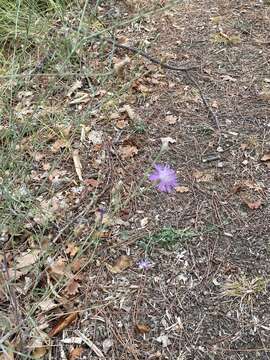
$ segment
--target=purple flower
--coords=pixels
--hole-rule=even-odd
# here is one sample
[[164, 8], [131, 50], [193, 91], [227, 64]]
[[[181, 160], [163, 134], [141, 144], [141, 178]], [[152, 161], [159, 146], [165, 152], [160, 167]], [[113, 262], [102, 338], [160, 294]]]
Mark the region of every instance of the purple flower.
[[157, 164], [153, 167], [155, 167], [155, 171], [151, 174], [148, 176], [149, 180], [154, 181], [158, 181], [157, 186], [156, 184], [157, 189], [163, 192], [171, 192], [177, 185], [177, 180], [175, 171], [168, 166], [169, 165], [163, 165]]
[[141, 259], [138, 263], [138, 265], [139, 269], [144, 270], [148, 270], [152, 265], [152, 263], [147, 259]]

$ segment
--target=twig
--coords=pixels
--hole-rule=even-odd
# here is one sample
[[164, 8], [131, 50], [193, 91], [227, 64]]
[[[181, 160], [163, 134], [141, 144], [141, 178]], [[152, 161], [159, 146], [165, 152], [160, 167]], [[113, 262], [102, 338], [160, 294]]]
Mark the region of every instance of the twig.
[[187, 77], [194, 86], [196, 87], [203, 102], [203, 103], [207, 109], [212, 119], [215, 123], [217, 130], [218, 128], [219, 134], [221, 134], [221, 130], [218, 118], [217, 116], [210, 105], [209, 104], [204, 95], [201, 88], [198, 83], [191, 75], [188, 70], [184, 72], [185, 73]]
[[81, 337], [84, 343], [89, 346], [89, 347], [99, 358], [103, 358], [104, 359], [105, 357], [100, 349], [89, 339], [81, 332], [78, 330], [73, 331], [80, 337]]
[[103, 40], [113, 45], [118, 48], [125, 49], [134, 53], [138, 54], [147, 59], [154, 64], [159, 65], [163, 68], [166, 69], [176, 71], [186, 71], [198, 69], [198, 66], [183, 67], [179, 67], [165, 63], [158, 59], [146, 53], [140, 49], [138, 48], [122, 44], [120, 44], [113, 40], [108, 38], [101, 38], [101, 40]]

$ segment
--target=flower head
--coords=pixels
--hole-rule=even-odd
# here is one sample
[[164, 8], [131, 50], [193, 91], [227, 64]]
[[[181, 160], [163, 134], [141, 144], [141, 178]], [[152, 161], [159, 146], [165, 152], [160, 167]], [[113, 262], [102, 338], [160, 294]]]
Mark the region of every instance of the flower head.
[[164, 165], [156, 164], [155, 167], [155, 171], [151, 174], [148, 176], [149, 180], [153, 181], [157, 181], [157, 186], [156, 184], [157, 189], [163, 192], [171, 192], [177, 185], [177, 180], [175, 171], [168, 166], [169, 165]]
[[138, 265], [139, 269], [146, 270], [148, 270], [152, 265], [152, 263], [147, 259], [141, 259], [138, 263]]

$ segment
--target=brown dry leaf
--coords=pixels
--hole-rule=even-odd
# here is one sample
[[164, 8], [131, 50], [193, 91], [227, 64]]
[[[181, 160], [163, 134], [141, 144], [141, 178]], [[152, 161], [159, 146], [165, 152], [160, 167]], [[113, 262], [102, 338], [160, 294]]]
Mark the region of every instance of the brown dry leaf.
[[68, 140], [64, 139], [59, 139], [57, 140], [53, 143], [51, 147], [51, 151], [54, 153], [56, 153], [63, 148], [65, 148], [69, 146], [69, 144]]
[[143, 323], [139, 323], [137, 324], [136, 324], [135, 328], [138, 333], [143, 334], [149, 333], [151, 329], [149, 325]]
[[265, 162], [270, 161], [270, 152], [269, 152], [267, 153], [266, 153], [262, 156], [261, 161]]
[[66, 253], [72, 257], [74, 257], [77, 253], [79, 249], [74, 243], [69, 243], [66, 250]]
[[34, 159], [34, 160], [38, 162], [42, 160], [45, 156], [45, 154], [38, 152], [36, 152], [32, 154], [32, 156]]
[[177, 186], [176, 188], [176, 192], [182, 193], [186, 193], [190, 191], [190, 189], [188, 187], [184, 186]]
[[75, 360], [79, 359], [84, 350], [82, 347], [77, 347], [75, 348], [74, 348], [69, 352], [68, 359], [71, 360]]
[[40, 341], [40, 345], [37, 345], [34, 349], [32, 353], [32, 358], [36, 359], [40, 359], [44, 357], [46, 354], [48, 350], [48, 347], [43, 345]]
[[95, 145], [101, 145], [103, 142], [103, 131], [97, 131], [94, 130], [90, 131], [90, 132], [88, 136], [89, 141], [93, 143]]
[[129, 256], [123, 255], [119, 257], [114, 265], [106, 264], [107, 267], [110, 272], [115, 274], [123, 272], [125, 270], [131, 266], [132, 266], [133, 262], [132, 260]]
[[173, 115], [167, 115], [165, 119], [165, 120], [169, 125], [173, 125], [176, 124], [177, 120], [177, 117]]
[[126, 128], [129, 124], [127, 120], [120, 120], [116, 122], [116, 126], [118, 129], [122, 129]]
[[43, 163], [42, 166], [43, 170], [46, 171], [50, 170], [51, 168], [51, 167], [50, 163]]
[[21, 269], [32, 265], [37, 262], [37, 261], [39, 258], [40, 250], [32, 250], [32, 251], [25, 253], [24, 253], [19, 257], [17, 262], [16, 269]]
[[58, 306], [59, 305], [55, 303], [54, 300], [50, 299], [45, 300], [41, 301], [38, 305], [42, 311], [49, 311]]
[[[17, 280], [24, 275], [25, 275], [25, 271], [20, 271], [15, 268], [16, 269], [11, 269], [13, 268], [9, 269], [8, 270], [10, 280]], [[27, 274], [27, 271], [26, 272]]]
[[165, 138], [161, 138], [162, 146], [162, 150], [167, 150], [169, 146], [169, 144], [173, 144], [177, 141], [176, 140], [170, 137], [163, 137]]
[[65, 289], [65, 293], [66, 293], [71, 296], [72, 296], [76, 295], [79, 291], [80, 286], [78, 282], [73, 278], [69, 280]]
[[65, 318], [61, 318], [57, 323], [51, 330], [48, 334], [49, 337], [52, 337], [60, 333], [61, 332], [73, 322], [77, 319], [78, 314], [77, 312], [73, 312], [66, 317]]
[[60, 257], [50, 266], [50, 267], [48, 271], [54, 278], [58, 278], [65, 275], [66, 273], [66, 262], [64, 258]]
[[70, 98], [76, 90], [80, 89], [82, 86], [83, 85], [81, 80], [76, 80], [72, 85], [70, 89], [67, 94], [67, 98], [68, 97]]
[[75, 273], [79, 271], [86, 262], [86, 258], [79, 258], [77, 259], [76, 259], [72, 262], [71, 267], [72, 272]]
[[89, 179], [87, 179], [83, 182], [87, 185], [95, 188], [99, 186], [99, 184], [98, 180], [91, 178]]
[[125, 67], [129, 64], [130, 64], [131, 60], [127, 55], [126, 55], [124, 59], [118, 60], [120, 59], [115, 59], [114, 68], [114, 70], [117, 76], [121, 76], [123, 73]]
[[75, 149], [72, 153], [73, 160], [75, 168], [76, 173], [80, 181], [83, 181], [82, 174], [82, 167], [79, 155], [79, 150], [77, 149]]
[[138, 148], [136, 146], [130, 145], [126, 145], [128, 146], [120, 146], [119, 149], [120, 154], [123, 159], [126, 159], [131, 158], [137, 154], [138, 152]]
[[255, 201], [251, 201], [245, 198], [246, 197], [241, 197], [241, 198], [243, 202], [248, 208], [252, 210], [256, 210], [262, 207], [263, 204], [261, 200], [259, 199]]
[[134, 111], [131, 107], [131, 106], [127, 104], [128, 105], [123, 106], [123, 109], [122, 107], [121, 112], [126, 112], [129, 118], [134, 121], [138, 118], [137, 117]]

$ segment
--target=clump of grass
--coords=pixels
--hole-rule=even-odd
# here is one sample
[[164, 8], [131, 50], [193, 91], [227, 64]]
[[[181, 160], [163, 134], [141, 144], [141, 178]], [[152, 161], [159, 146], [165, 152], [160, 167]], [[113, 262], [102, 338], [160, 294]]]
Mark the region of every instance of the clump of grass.
[[252, 302], [259, 294], [265, 292], [268, 280], [261, 277], [256, 277], [252, 279], [246, 277], [246, 276], [242, 276], [237, 279], [231, 280], [224, 284], [222, 294], [224, 296], [240, 299], [241, 302], [246, 301], [244, 302], [248, 303]]
[[183, 242], [198, 235], [192, 230], [187, 228], [183, 229], [176, 229], [172, 227], [166, 227], [155, 233], [149, 235], [139, 242], [139, 245], [147, 251], [152, 251], [154, 247], [158, 246], [159, 247], [167, 249], [171, 249], [179, 245], [183, 245]]
[[59, 16], [70, 1], [66, 0], [32, 0], [24, 1], [2, 0], [0, 4], [0, 43], [14, 42], [22, 44], [24, 39], [32, 39], [36, 41], [40, 40], [40, 35], [45, 35], [48, 31], [48, 20], [45, 15], [52, 14], [52, 15], [56, 14]]

